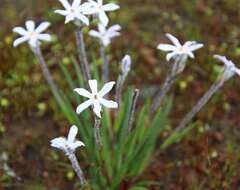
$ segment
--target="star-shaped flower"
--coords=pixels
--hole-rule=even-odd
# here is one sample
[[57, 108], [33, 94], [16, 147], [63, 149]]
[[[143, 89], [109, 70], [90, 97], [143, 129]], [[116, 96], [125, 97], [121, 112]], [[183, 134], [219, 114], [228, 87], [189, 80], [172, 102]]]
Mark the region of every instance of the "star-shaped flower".
[[224, 75], [223, 73], [224, 80], [227, 80], [236, 74], [240, 76], [240, 69], [236, 67], [234, 63], [230, 60], [229, 60], [224, 56], [218, 55], [214, 55], [214, 58], [224, 63]]
[[15, 40], [13, 44], [14, 47], [17, 47], [18, 45], [27, 41], [31, 47], [35, 48], [36, 46], [40, 44], [40, 41], [51, 41], [51, 37], [49, 34], [43, 33], [42, 32], [46, 30], [50, 25], [50, 23], [48, 22], [42, 22], [36, 29], [34, 21], [29, 20], [25, 22], [26, 28], [26, 29], [22, 27], [17, 27], [13, 28], [13, 32], [17, 33], [21, 35], [21, 37]]
[[193, 51], [194, 51], [203, 47], [204, 45], [195, 41], [188, 41], [183, 44], [185, 45], [181, 45], [181, 44], [177, 38], [170, 34], [166, 34], [167, 38], [173, 43], [173, 45], [169, 44], [159, 44], [157, 48], [160, 50], [168, 52], [171, 52], [169, 53], [168, 53], [166, 58], [168, 62], [171, 58], [175, 58], [174, 59], [180, 56], [184, 56], [184, 55], [188, 57], [194, 58], [194, 56]]
[[56, 10], [55, 13], [57, 13], [61, 15], [65, 16], [65, 24], [70, 22], [71, 21], [79, 20], [84, 23], [84, 24], [89, 25], [89, 21], [88, 17], [83, 14], [83, 10], [88, 8], [85, 3], [83, 4], [81, 4], [81, 0], [74, 0], [72, 4], [72, 5], [66, 0], [59, 0], [65, 9], [66, 10]]
[[120, 35], [121, 26], [119, 25], [114, 25], [110, 27], [107, 29], [103, 24], [99, 23], [98, 26], [98, 30], [100, 31], [90, 30], [89, 34], [90, 36], [98, 38], [102, 44], [106, 47], [107, 46], [111, 43], [111, 39]]
[[109, 22], [109, 19], [106, 13], [104, 12], [113, 11], [114, 11], [120, 8], [119, 6], [113, 3], [103, 4], [103, 0], [99, 0], [93, 1], [95, 0], [89, 0], [87, 4], [88, 4], [88, 9], [87, 7], [84, 11], [85, 14], [97, 15], [101, 23], [107, 26]]
[[85, 146], [85, 144], [81, 141], [76, 140], [76, 136], [78, 132], [78, 128], [74, 125], [70, 128], [69, 133], [67, 138], [63, 137], [59, 137], [52, 140], [51, 141], [51, 146], [58, 149], [62, 150], [66, 154], [74, 153], [77, 148], [83, 146]]
[[108, 93], [109, 93], [115, 84], [115, 82], [107, 82], [99, 92], [97, 86], [97, 81], [95, 80], [89, 80], [89, 86], [91, 90], [91, 92], [88, 91], [82, 88], [77, 88], [73, 90], [79, 94], [80, 95], [88, 98], [90, 99], [86, 101], [78, 106], [76, 110], [77, 114], [79, 114], [84, 110], [90, 106], [94, 107], [93, 108], [94, 113], [100, 118], [101, 118], [102, 105], [108, 108], [118, 108], [118, 104], [116, 102], [109, 100], [104, 99], [103, 97]]

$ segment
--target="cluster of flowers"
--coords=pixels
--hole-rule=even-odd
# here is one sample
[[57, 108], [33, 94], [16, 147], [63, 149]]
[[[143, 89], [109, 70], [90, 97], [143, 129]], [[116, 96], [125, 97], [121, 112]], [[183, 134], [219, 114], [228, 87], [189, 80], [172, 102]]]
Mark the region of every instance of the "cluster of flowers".
[[[98, 38], [102, 46], [106, 47], [111, 43], [111, 39], [120, 35], [121, 26], [117, 25], [114, 25], [108, 28], [109, 19], [106, 12], [119, 9], [119, 6], [113, 3], [103, 4], [103, 0], [89, 0], [81, 4], [81, 0], [73, 0], [72, 5], [66, 0], [58, 0], [63, 6], [65, 10], [56, 10], [55, 13], [65, 16], [65, 23], [72, 22], [78, 26], [89, 26], [90, 22], [89, 19], [91, 15], [94, 18], [98, 19], [98, 30], [90, 30], [89, 35]], [[109, 108], [118, 108], [119, 101], [115, 102], [115, 101], [105, 99], [104, 96], [110, 92], [115, 84], [113, 81], [106, 83], [100, 91], [98, 91], [98, 85], [96, 80], [89, 80], [88, 83], [91, 92], [83, 88], [77, 88], [73, 90], [80, 95], [88, 98], [88, 100], [79, 105], [76, 110], [77, 114], [79, 114], [90, 106], [97, 117], [101, 119], [102, 106]], [[178, 74], [183, 71], [188, 57], [194, 58], [193, 52], [203, 47], [203, 44], [192, 41], [188, 41], [182, 45], [177, 38], [170, 34], [166, 34], [167, 38], [174, 44], [159, 44], [157, 48], [160, 50], [168, 52], [166, 57], [167, 61], [173, 60], [179, 64], [175, 74]], [[15, 47], [22, 43], [27, 42], [33, 50], [39, 48], [41, 41], [51, 41], [51, 36], [46, 33], [42, 33], [50, 26], [50, 22], [42, 22], [37, 28], [34, 21], [29, 20], [25, 22], [26, 28], [20, 27], [16, 27], [12, 30], [22, 36], [13, 42], [14, 47]], [[76, 140], [76, 136], [78, 130], [76, 126], [72, 126], [68, 134], [68, 138], [62, 137], [56, 138], [51, 141], [51, 146], [60, 149], [65, 152], [65, 154], [69, 156], [73, 166], [78, 168], [75, 169], [76, 173], [79, 169], [75, 162], [77, 161], [73, 156], [75, 151], [78, 147], [85, 146], [83, 142]], [[221, 84], [236, 74], [240, 75], [240, 69], [237, 68], [234, 63], [223, 56], [215, 55], [214, 57], [218, 60], [224, 63], [224, 72], [221, 79]], [[127, 54], [122, 61], [122, 72], [120, 76], [121, 83], [125, 80], [126, 76], [130, 70], [131, 64], [131, 58]], [[193, 115], [190, 114], [190, 120]], [[154, 104], [158, 105], [155, 101]]]

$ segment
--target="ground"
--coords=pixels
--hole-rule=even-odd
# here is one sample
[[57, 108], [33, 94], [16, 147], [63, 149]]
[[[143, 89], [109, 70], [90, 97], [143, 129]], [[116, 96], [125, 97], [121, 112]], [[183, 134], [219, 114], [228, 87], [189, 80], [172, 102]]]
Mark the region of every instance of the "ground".
[[[18, 1], [3, 1], [0, 13], [1, 18], [0, 25], [0, 114], [0, 153], [6, 152], [9, 157], [8, 165], [16, 173], [16, 177], [6, 176], [6, 172], [0, 171], [0, 189], [24, 189], [28, 190], [55, 189], [59, 187], [63, 189], [74, 189], [73, 185], [76, 180], [67, 161], [61, 153], [51, 149], [49, 145], [49, 140], [54, 137], [67, 134], [67, 130], [64, 126], [68, 125], [64, 117], [58, 113], [58, 108], [42, 76], [40, 68], [27, 46], [22, 46], [16, 49], [12, 48], [13, 35], [11, 31], [13, 26], [20, 25], [28, 18], [33, 18], [39, 20], [50, 20], [53, 24], [50, 32], [56, 34], [53, 44], [44, 46], [44, 55], [49, 60], [49, 65], [55, 80], [61, 84], [61, 78], [57, 63], [61, 62], [67, 65], [69, 61], [67, 55], [76, 54], [74, 41], [73, 26], [69, 25], [64, 28], [62, 18], [54, 16], [52, 9], [60, 5], [56, 2], [28, 1], [24, 0]], [[164, 35], [168, 32], [175, 35], [184, 41], [193, 39], [204, 43], [205, 48], [196, 53], [196, 59], [189, 61], [186, 69], [171, 92], [175, 99], [171, 121], [173, 128], [184, 115], [213, 83], [219, 71], [219, 65], [211, 57], [216, 53], [225, 55], [231, 58], [234, 62], [238, 63], [240, 54], [240, 31], [239, 27], [240, 13], [238, 0], [219, 1], [151, 0], [120, 0], [122, 9], [116, 14], [111, 15], [115, 23], [119, 23], [124, 27], [122, 36], [114, 41], [111, 51], [115, 54], [112, 59], [112, 71], [116, 70], [116, 64], [126, 52], [130, 52], [134, 59], [134, 67], [129, 78], [129, 84], [145, 90], [146, 86], [160, 86], [164, 79], [169, 67], [165, 60], [164, 54], [157, 52], [156, 47], [159, 42], [168, 42]], [[200, 122], [200, 127], [194, 131], [182, 141], [157, 154], [141, 178], [148, 178], [157, 181], [157, 185], [153, 185], [150, 189], [180, 190], [184, 189], [234, 190], [240, 188], [240, 169], [239, 165], [240, 155], [238, 147], [240, 140], [239, 119], [238, 114], [240, 110], [238, 102], [239, 81], [237, 76], [224, 86], [221, 90], [198, 115], [194, 120]], [[92, 51], [97, 45], [92, 45], [91, 40], [87, 38], [87, 50]], [[171, 132], [170, 128], [160, 137], [161, 141]], [[127, 188], [123, 185], [122, 190]]]

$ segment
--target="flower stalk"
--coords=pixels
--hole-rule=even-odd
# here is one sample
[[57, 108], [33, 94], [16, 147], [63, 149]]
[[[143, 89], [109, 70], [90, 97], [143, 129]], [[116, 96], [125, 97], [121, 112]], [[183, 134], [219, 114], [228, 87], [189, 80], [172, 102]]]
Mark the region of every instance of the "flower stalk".
[[100, 54], [103, 61], [102, 74], [102, 79], [104, 83], [108, 82], [109, 80], [109, 60], [106, 52], [106, 48], [101, 42], [100, 49]]
[[70, 150], [69, 150], [67, 155], [71, 163], [73, 169], [77, 175], [80, 181], [81, 186], [82, 185], [86, 184], [86, 180], [84, 176], [83, 172], [80, 166], [76, 157], [75, 153], [74, 153]]
[[99, 119], [96, 115], [95, 117], [94, 132], [95, 143], [99, 150], [101, 148], [102, 144], [101, 143], [100, 128], [101, 121], [100, 118]]
[[170, 89], [172, 85], [175, 81], [178, 75], [179, 74], [183, 71], [186, 65], [186, 62], [187, 60], [185, 56], [181, 56], [181, 57], [175, 59], [174, 63], [162, 86], [160, 90], [157, 94], [153, 101], [152, 106], [152, 113], [156, 112], [156, 111], [160, 105], [161, 107], [162, 101], [163, 103], [164, 98]]
[[85, 45], [84, 41], [83, 30], [84, 26], [83, 25], [79, 25], [76, 31], [76, 38], [78, 50], [80, 63], [80, 67], [82, 71], [83, 77], [84, 75], [85, 87], [89, 86], [87, 84], [91, 77], [90, 78], [90, 74], [89, 67], [87, 57], [85, 49]]
[[224, 80], [219, 80], [213, 84], [210, 88], [204, 95], [197, 103], [192, 109], [182, 120], [178, 126], [175, 130], [177, 132], [178, 132], [187, 126], [187, 125], [193, 118], [202, 108], [210, 99], [223, 85], [224, 84]]
[[140, 92], [139, 89], [135, 89], [133, 93], [132, 100], [132, 102], [129, 116], [128, 125], [128, 132], [129, 134], [132, 130], [134, 119], [137, 103], [139, 96]]
[[38, 60], [42, 70], [44, 76], [46, 80], [53, 92], [55, 92], [57, 90], [57, 86], [54, 82], [49, 70], [46, 62], [42, 54], [42, 52], [39, 45], [37, 45], [37, 46], [33, 48], [32, 46], [32, 49], [33, 51]]
[[224, 63], [224, 70], [221, 76], [211, 87], [198, 102], [192, 109], [182, 120], [179, 125], [175, 130], [177, 132], [181, 130], [187, 126], [187, 125], [193, 118], [201, 109], [210, 99], [224, 84], [227, 81], [235, 75], [236, 75], [240, 76], [240, 69], [236, 67], [234, 63], [230, 60], [229, 60], [224, 56], [218, 55], [214, 55], [214, 58], [219, 61], [223, 63]]

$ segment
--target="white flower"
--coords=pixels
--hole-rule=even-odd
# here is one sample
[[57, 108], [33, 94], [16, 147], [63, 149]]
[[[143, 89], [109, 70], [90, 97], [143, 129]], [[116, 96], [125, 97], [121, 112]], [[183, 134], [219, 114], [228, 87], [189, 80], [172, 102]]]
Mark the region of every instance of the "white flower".
[[100, 31], [91, 30], [89, 31], [89, 35], [93, 37], [95, 37], [99, 39], [100, 39], [101, 43], [105, 46], [107, 46], [111, 43], [111, 39], [120, 35], [121, 26], [119, 25], [114, 25], [110, 27], [107, 30], [106, 28], [103, 24], [99, 23], [101, 24], [98, 24], [98, 30]]
[[88, 4], [88, 9], [87, 7], [84, 11], [85, 14], [97, 15], [101, 23], [105, 25], [106, 26], [108, 25], [109, 19], [106, 13], [104, 12], [112, 11], [116, 10], [120, 8], [119, 6], [113, 3], [110, 3], [103, 5], [103, 0], [99, 0], [93, 1], [95, 0], [89, 0], [87, 4]]
[[47, 29], [50, 25], [50, 23], [48, 22], [42, 22], [36, 29], [34, 21], [28, 20], [30, 21], [26, 21], [25, 26], [26, 24], [26, 29], [22, 27], [17, 27], [13, 28], [13, 32], [17, 33], [21, 35], [21, 37], [15, 40], [13, 44], [14, 47], [17, 47], [18, 45], [27, 41], [32, 48], [33, 46], [33, 48], [40, 44], [40, 41], [51, 41], [51, 36], [48, 34], [44, 33], [42, 34], [43, 31]]
[[166, 34], [167, 38], [173, 43], [173, 45], [167, 44], [159, 44], [157, 48], [160, 50], [168, 52], [171, 52], [169, 53], [168, 53], [166, 58], [168, 62], [171, 58], [175, 58], [180, 56], [184, 56], [184, 55], [188, 57], [194, 58], [194, 56], [193, 51], [194, 51], [203, 47], [203, 44], [199, 43], [198, 43], [195, 41], [188, 41], [183, 44], [185, 45], [181, 45], [181, 44], [177, 38], [170, 34]]
[[132, 62], [131, 61], [131, 57], [129, 55], [125, 55], [122, 61], [121, 66], [122, 73], [125, 75], [127, 75], [130, 70], [131, 70], [131, 66]]
[[224, 75], [223, 73], [224, 80], [227, 80], [236, 74], [240, 76], [240, 69], [238, 69], [232, 61], [227, 59], [225, 56], [218, 55], [214, 55], [214, 58], [224, 63]]
[[84, 110], [90, 106], [93, 106], [93, 110], [96, 115], [100, 118], [101, 118], [102, 105], [108, 108], [118, 108], [118, 104], [116, 102], [104, 99], [103, 97], [108, 93], [109, 93], [115, 84], [115, 82], [109, 82], [104, 85], [102, 89], [98, 92], [97, 83], [97, 81], [95, 80], [89, 80], [89, 86], [91, 90], [91, 92], [88, 91], [82, 88], [77, 88], [73, 90], [79, 94], [80, 95], [88, 98], [90, 99], [86, 101], [78, 106], [76, 111], [78, 115], [79, 114]]
[[65, 16], [65, 24], [70, 22], [71, 21], [79, 20], [84, 23], [84, 24], [89, 25], [89, 21], [88, 17], [83, 14], [83, 10], [88, 8], [85, 3], [83, 4], [81, 4], [81, 0], [74, 0], [72, 4], [72, 5], [66, 0], [59, 0], [65, 9], [66, 10], [56, 10], [55, 13], [57, 13], [61, 15]]
[[52, 140], [51, 141], [51, 146], [53, 147], [61, 150], [64, 151], [65, 154], [70, 154], [74, 152], [78, 147], [85, 146], [85, 144], [83, 142], [76, 140], [76, 136], [78, 132], [78, 128], [74, 125], [70, 128], [69, 133], [67, 138], [63, 137], [59, 137]]

